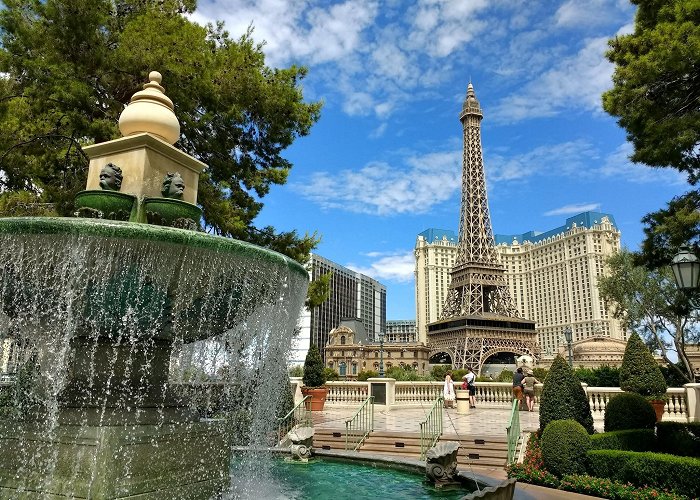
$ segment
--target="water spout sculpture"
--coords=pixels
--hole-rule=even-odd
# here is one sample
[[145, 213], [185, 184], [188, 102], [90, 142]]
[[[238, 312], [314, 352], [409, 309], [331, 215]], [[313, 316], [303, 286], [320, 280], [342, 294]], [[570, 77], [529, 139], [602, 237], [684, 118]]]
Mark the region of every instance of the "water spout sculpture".
[[460, 482], [457, 476], [457, 455], [459, 448], [459, 443], [452, 441], [447, 441], [438, 443], [427, 451], [426, 456], [426, 477], [437, 487], [441, 487], [449, 485], [459, 485]]
[[[249, 441], [235, 444], [261, 445], [275, 424], [264, 416], [274, 415], [277, 395], [261, 390], [257, 381], [279, 376], [308, 284], [308, 275], [301, 265], [279, 254], [239, 241], [181, 229], [145, 224], [143, 200], [158, 197], [164, 173], [181, 170], [180, 203], [195, 206], [197, 177], [204, 165], [172, 146], [180, 133], [156, 72], [137, 101], [140, 111], [127, 113], [127, 137], [85, 148], [91, 158], [85, 207], [106, 202], [94, 194], [119, 194], [131, 199], [127, 220], [104, 216], [105, 210], [99, 218], [0, 218], [0, 345], [13, 345], [15, 382], [0, 389], [0, 498], [160, 499], [165, 498], [209, 499], [228, 488], [232, 439], [238, 434]], [[204, 417], [195, 393], [202, 387], [215, 385], [219, 401]], [[121, 186], [117, 184], [116, 165], [122, 170]], [[163, 108], [149, 113], [148, 105]]]

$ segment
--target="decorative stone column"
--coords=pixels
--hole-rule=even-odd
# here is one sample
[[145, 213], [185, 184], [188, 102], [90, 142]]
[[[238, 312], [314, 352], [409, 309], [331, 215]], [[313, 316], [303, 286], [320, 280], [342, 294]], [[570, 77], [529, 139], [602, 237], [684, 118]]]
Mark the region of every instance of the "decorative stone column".
[[389, 409], [395, 402], [395, 386], [396, 380], [392, 378], [368, 378], [369, 390], [369, 395], [375, 396], [374, 405], [384, 405]]
[[683, 386], [686, 390], [686, 394], [688, 418], [688, 422], [695, 422], [700, 421], [700, 383], [690, 383]]

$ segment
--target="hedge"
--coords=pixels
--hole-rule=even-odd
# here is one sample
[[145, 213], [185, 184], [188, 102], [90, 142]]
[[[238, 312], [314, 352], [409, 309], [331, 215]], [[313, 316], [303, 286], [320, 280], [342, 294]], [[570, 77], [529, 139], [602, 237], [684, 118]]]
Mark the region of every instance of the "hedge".
[[643, 452], [648, 451], [657, 451], [656, 444], [656, 436], [653, 429], [634, 429], [630, 430], [626, 430], [607, 432], [590, 436], [591, 442], [591, 449], [600, 450], [614, 450]]
[[658, 451], [675, 455], [695, 457], [700, 457], [700, 422], [683, 423], [677, 422], [658, 422], [657, 427]]
[[586, 453], [590, 448], [590, 440], [586, 429], [579, 423], [572, 419], [551, 421], [542, 432], [540, 443], [544, 465], [547, 470], [558, 477], [567, 474], [580, 474], [586, 472]]
[[590, 475], [622, 482], [629, 482], [636, 486], [647, 486], [671, 491], [694, 498], [700, 497], [700, 459], [656, 453], [612, 450], [592, 450], [587, 453], [589, 464]]
[[656, 415], [654, 409], [646, 399], [638, 394], [630, 392], [627, 392], [614, 396], [608, 403], [605, 410], [604, 421], [604, 429], [606, 432], [632, 429], [654, 429], [656, 421]]

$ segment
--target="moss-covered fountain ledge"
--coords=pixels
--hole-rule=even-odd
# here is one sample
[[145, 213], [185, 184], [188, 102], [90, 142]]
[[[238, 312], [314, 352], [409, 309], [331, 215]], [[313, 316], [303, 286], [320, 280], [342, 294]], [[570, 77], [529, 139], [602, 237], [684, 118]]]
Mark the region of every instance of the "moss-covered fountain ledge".
[[[23, 217], [0, 219], [0, 325], [15, 349], [17, 379], [10, 394], [0, 394], [0, 497], [25, 500], [62, 498], [158, 500], [173, 499], [207, 500], [234, 488], [230, 474], [232, 442], [254, 447], [266, 442], [276, 427], [275, 414], [282, 392], [265, 390], [270, 381], [284, 378], [286, 356], [308, 286], [308, 274], [303, 266], [282, 254], [244, 242], [200, 232], [201, 209], [196, 205], [198, 178], [205, 165], [173, 146], [181, 135], [173, 104], [165, 95], [160, 73], [151, 72], [144, 90], [136, 93], [118, 121], [123, 138], [83, 148], [90, 159], [87, 188], [76, 197], [76, 218]], [[198, 384], [192, 384], [192, 374], [219, 381], [226, 405], [213, 417], [198, 407]]]
[[145, 224], [134, 224], [129, 222], [95, 219], [48, 217], [15, 217], [11, 218], [0, 218], [0, 234], [15, 235], [38, 235], [61, 234], [77, 236], [91, 236], [103, 238], [114, 238], [126, 240], [135, 240], [182, 245], [192, 248], [206, 249], [224, 253], [236, 254], [285, 266], [292, 271], [308, 279], [308, 273], [303, 266], [296, 261], [280, 253], [242, 241], [204, 233], [168, 227]]

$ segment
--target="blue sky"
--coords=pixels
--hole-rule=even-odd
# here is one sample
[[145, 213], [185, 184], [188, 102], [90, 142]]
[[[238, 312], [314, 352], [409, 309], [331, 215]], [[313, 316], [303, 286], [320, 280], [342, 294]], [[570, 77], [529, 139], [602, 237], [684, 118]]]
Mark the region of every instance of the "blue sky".
[[543, 231], [562, 225], [567, 217], [588, 209], [612, 213], [621, 229], [623, 245], [636, 250], [642, 238], [641, 217], [688, 189], [685, 178], [673, 171], [631, 164], [624, 131], [602, 110], [600, 94], [611, 86], [612, 65], [604, 58], [608, 38], [633, 31], [634, 7], [626, 0], [580, 0], [536, 2], [513, 0], [350, 0], [337, 2], [309, 0], [200, 0], [194, 21], [223, 20], [234, 38], [252, 24], [256, 41], [265, 41], [266, 62], [272, 66], [306, 65], [310, 76], [302, 83], [307, 100], [324, 100], [321, 118], [307, 137], [301, 138], [284, 154], [294, 163], [287, 185], [274, 187], [264, 199], [265, 207], [256, 224], [303, 232], [318, 231], [323, 238], [316, 253], [379, 280], [387, 286], [387, 319], [415, 318], [413, 247], [418, 233], [430, 227], [458, 230], [461, 180], [461, 126], [458, 116], [470, 78], [483, 109], [482, 138], [493, 233], [512, 234], [533, 230]]

